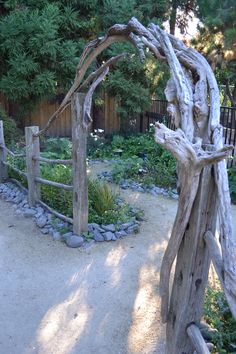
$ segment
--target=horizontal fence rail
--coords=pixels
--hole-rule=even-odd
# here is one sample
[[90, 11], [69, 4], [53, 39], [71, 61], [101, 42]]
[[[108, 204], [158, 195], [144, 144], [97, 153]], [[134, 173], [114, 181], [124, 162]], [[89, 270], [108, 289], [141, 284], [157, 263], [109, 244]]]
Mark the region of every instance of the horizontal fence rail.
[[35, 181], [42, 184], [51, 186], [64, 189], [67, 190], [72, 190], [73, 188], [73, 186], [72, 185], [68, 185], [61, 183], [60, 183], [53, 181], [47, 180], [39, 177], [35, 177]]
[[[26, 127], [26, 153], [15, 153], [5, 146], [3, 122], [0, 120], [0, 183], [6, 180], [10, 180], [28, 193], [28, 201], [31, 207], [37, 204], [42, 206], [54, 215], [64, 221], [73, 224], [73, 219], [65, 216], [54, 210], [40, 199], [40, 184], [48, 185], [54, 187], [72, 191], [74, 186], [44, 179], [40, 177], [39, 163], [72, 165], [73, 161], [71, 160], [49, 159], [40, 156], [39, 143], [39, 138], [34, 138], [33, 135], [38, 129], [38, 127]], [[19, 169], [7, 161], [7, 154], [13, 158], [25, 158], [26, 164], [26, 172]], [[16, 179], [8, 177], [8, 169], [12, 170], [18, 175], [27, 180], [28, 186], [28, 190]]]
[[[34, 208], [37, 204], [41, 205], [57, 217], [73, 225], [73, 230], [74, 234], [80, 235], [88, 231], [88, 189], [87, 176], [86, 159], [87, 131], [83, 124], [83, 110], [85, 94], [75, 93], [72, 99], [72, 108], [71, 110], [73, 151], [72, 152], [73, 159], [52, 159], [46, 158], [40, 155], [40, 143], [38, 134], [39, 130], [38, 126], [25, 127], [25, 135], [26, 151], [23, 155], [15, 153], [8, 148], [5, 143], [3, 121], [0, 120], [0, 183], [9, 180], [8, 175], [8, 169], [11, 169], [20, 176], [25, 178], [27, 182], [27, 195], [29, 206]], [[41, 184], [66, 190], [72, 192], [73, 218], [70, 218], [54, 210], [41, 200]], [[40, 163], [68, 165], [72, 165], [73, 177], [72, 185], [60, 183], [42, 178], [40, 171]], [[22, 171], [10, 163], [7, 159], [7, 154], [14, 158], [23, 157], [26, 164], [26, 171]], [[25, 187], [18, 181], [14, 179], [10, 179], [19, 186], [25, 190]]]

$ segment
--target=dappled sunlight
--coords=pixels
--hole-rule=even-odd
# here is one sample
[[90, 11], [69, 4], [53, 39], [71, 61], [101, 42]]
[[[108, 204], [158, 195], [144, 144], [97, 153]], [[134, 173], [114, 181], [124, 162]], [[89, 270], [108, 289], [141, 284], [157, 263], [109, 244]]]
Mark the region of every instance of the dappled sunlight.
[[148, 255], [150, 259], [151, 260], [155, 260], [157, 256], [157, 253], [159, 256], [160, 252], [164, 254], [164, 252], [167, 246], [167, 240], [164, 240], [159, 242], [153, 243], [152, 243], [148, 250]]
[[[128, 346], [129, 352], [134, 353], [152, 353], [154, 348], [156, 344], [154, 338], [159, 338], [158, 332], [160, 332], [160, 327], [158, 321], [157, 321], [160, 303], [160, 298], [156, 291], [156, 287], [158, 283], [159, 279], [159, 275], [156, 271], [156, 266], [143, 266], [140, 271], [139, 280], [139, 285], [134, 303], [132, 315], [132, 322], [129, 333], [128, 338]], [[153, 332], [157, 332], [155, 336], [153, 336]]]
[[122, 246], [121, 244], [114, 248], [109, 252], [108, 253], [105, 263], [106, 266], [110, 267], [112, 266], [117, 267], [119, 264], [121, 260], [125, 255], [126, 250], [125, 250], [124, 246]]
[[69, 298], [65, 301], [52, 307], [45, 315], [41, 322], [37, 332], [37, 340], [42, 353], [51, 353], [51, 348], [54, 348], [54, 352], [58, 354], [68, 354], [80, 338], [84, 331], [87, 323], [91, 316], [91, 310], [88, 305], [84, 301], [86, 298], [86, 292], [80, 289], [72, 293]]
[[110, 282], [112, 283], [110, 283], [113, 288], [118, 286], [120, 282], [121, 278], [121, 272], [119, 266], [119, 265], [121, 261], [125, 256], [125, 250], [124, 246], [120, 245], [119, 246], [113, 249], [108, 253], [105, 263], [105, 265], [111, 269]]
[[79, 272], [74, 273], [67, 282], [67, 286], [72, 286], [78, 283], [78, 281], [81, 281], [81, 277], [83, 277], [84, 279], [85, 276], [89, 271], [92, 265], [92, 263], [89, 263], [87, 266], [83, 267], [81, 271]]

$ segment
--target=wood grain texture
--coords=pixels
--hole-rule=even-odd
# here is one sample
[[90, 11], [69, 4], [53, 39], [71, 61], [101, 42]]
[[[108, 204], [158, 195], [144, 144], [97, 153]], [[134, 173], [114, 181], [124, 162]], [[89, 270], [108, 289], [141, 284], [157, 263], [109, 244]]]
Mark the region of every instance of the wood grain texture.
[[2, 163], [6, 161], [7, 154], [5, 149], [4, 148], [5, 146], [4, 131], [3, 121], [0, 120], [0, 183], [4, 182], [8, 177], [7, 166]]
[[25, 127], [26, 153], [26, 166], [27, 170], [28, 192], [28, 202], [31, 207], [35, 206], [40, 199], [40, 184], [36, 183], [35, 178], [40, 176], [40, 169], [39, 162], [36, 158], [40, 156], [40, 151], [39, 138], [34, 136], [34, 135], [38, 133], [39, 129], [37, 126]]
[[83, 108], [85, 97], [85, 95], [80, 93], [74, 93], [72, 99], [72, 133], [73, 149], [72, 153], [73, 159], [73, 232], [78, 235], [80, 235], [88, 230], [88, 190], [87, 171], [86, 167], [87, 147], [87, 131], [83, 123]]

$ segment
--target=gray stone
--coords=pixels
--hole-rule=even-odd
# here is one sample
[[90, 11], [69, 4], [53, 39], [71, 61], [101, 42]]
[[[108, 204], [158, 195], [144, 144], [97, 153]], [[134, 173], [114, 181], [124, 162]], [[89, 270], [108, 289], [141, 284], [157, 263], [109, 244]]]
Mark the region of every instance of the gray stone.
[[32, 217], [36, 214], [35, 210], [27, 208], [28, 209], [24, 209], [23, 214], [24, 217], [28, 218]]
[[65, 242], [67, 238], [73, 235], [73, 232], [68, 232], [62, 235], [63, 240], [65, 240]]
[[101, 225], [101, 226], [105, 231], [109, 231], [114, 232], [116, 231], [115, 225], [114, 224], [110, 224], [108, 225]]
[[41, 231], [42, 234], [49, 234], [49, 229], [47, 228], [42, 228]]
[[95, 229], [93, 232], [93, 237], [96, 242], [100, 242], [104, 241], [104, 237], [103, 236], [99, 231]]
[[59, 232], [54, 230], [52, 233], [53, 240], [56, 241], [61, 241], [62, 240], [62, 236]]
[[112, 241], [116, 241], [117, 239], [114, 233], [113, 232]]
[[73, 248], [77, 248], [82, 246], [84, 242], [84, 239], [80, 236], [73, 235], [66, 238], [66, 243], [68, 247]]
[[138, 231], [138, 226], [137, 225], [133, 225], [126, 229], [126, 232], [129, 234], [137, 233]]
[[47, 221], [47, 219], [46, 214], [45, 216], [44, 214], [40, 216], [36, 221], [36, 225], [41, 228], [42, 228], [46, 225]]
[[115, 234], [116, 238], [119, 239], [120, 237], [124, 237], [127, 236], [127, 233], [123, 230], [119, 231], [118, 230]]
[[90, 223], [89, 225], [94, 229], [99, 231], [100, 232], [104, 232], [104, 231], [99, 224], [95, 223]]
[[113, 237], [114, 234], [112, 232], [108, 231], [103, 234], [105, 242], [106, 241], [111, 241]]
[[132, 221], [125, 223], [121, 224], [120, 228], [121, 230], [125, 230], [134, 225], [134, 221]]

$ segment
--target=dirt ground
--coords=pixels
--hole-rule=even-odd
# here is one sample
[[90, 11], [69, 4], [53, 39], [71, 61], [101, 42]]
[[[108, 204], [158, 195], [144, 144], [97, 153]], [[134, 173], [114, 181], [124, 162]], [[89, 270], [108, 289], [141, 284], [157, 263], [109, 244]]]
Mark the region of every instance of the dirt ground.
[[[163, 354], [165, 343], [165, 329], [160, 319], [159, 274], [162, 256], [168, 241], [178, 202], [167, 198], [128, 191], [120, 191], [129, 202], [143, 209], [148, 220], [142, 224], [140, 233], [115, 242], [97, 243], [90, 249], [69, 249], [62, 243], [53, 241], [49, 236], [42, 235], [32, 221], [16, 214], [12, 205], [0, 199], [0, 244], [2, 256], [0, 262], [1, 275], [0, 296], [0, 316], [1, 320], [0, 343], [0, 354], [152, 354]], [[236, 214], [236, 208], [233, 208], [234, 222]], [[96, 172], [101, 166], [92, 168]]]

